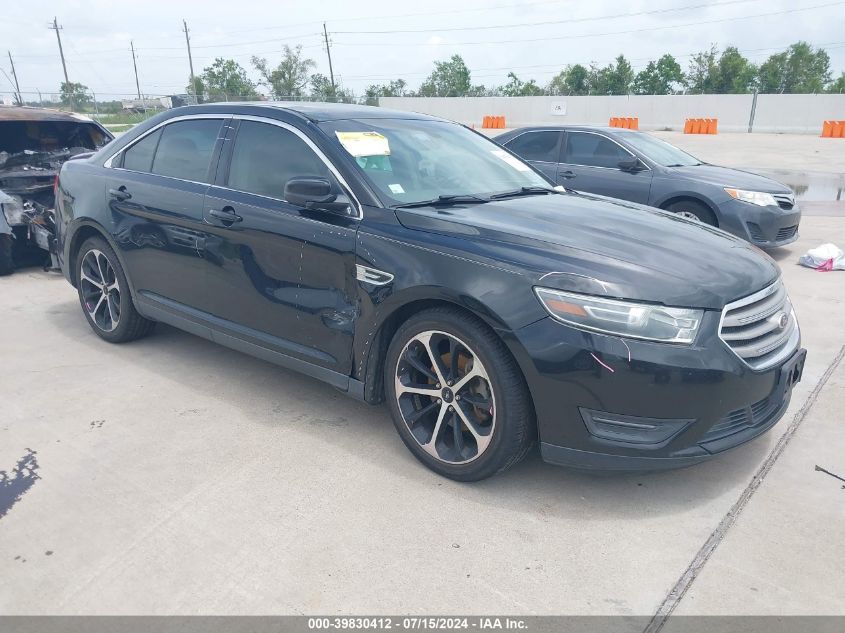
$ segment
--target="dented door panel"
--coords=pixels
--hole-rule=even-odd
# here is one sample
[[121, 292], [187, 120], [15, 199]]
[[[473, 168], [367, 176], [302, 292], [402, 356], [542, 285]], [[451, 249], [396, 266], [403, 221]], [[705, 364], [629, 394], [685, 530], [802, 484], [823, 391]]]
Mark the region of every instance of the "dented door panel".
[[[237, 326], [239, 334], [285, 353], [342, 373], [350, 373], [353, 330], [359, 307], [354, 280], [354, 256], [357, 221], [328, 213], [298, 208], [283, 201], [213, 186], [206, 197], [205, 212], [207, 235], [205, 253], [206, 297], [200, 309]], [[210, 211], [228, 209], [240, 219], [232, 222], [214, 217]]]

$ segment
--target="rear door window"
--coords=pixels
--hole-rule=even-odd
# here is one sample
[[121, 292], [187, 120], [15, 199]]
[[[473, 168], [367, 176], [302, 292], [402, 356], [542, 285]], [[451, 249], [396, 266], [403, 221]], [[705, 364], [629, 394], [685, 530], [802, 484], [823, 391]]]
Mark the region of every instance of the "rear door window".
[[606, 137], [596, 134], [584, 132], [568, 132], [563, 162], [574, 165], [590, 166], [610, 168], [618, 168], [619, 162], [630, 159], [633, 155], [618, 144]]
[[162, 132], [162, 127], [151, 133], [127, 149], [124, 153], [123, 164], [123, 168], [130, 170], [142, 172], [150, 172], [152, 165], [153, 157]]
[[313, 177], [333, 180], [326, 165], [309, 146], [296, 134], [279, 126], [252, 121], [242, 121], [238, 130], [232, 154], [227, 184], [228, 188], [278, 199], [284, 199], [284, 188], [289, 179], [296, 177]]
[[524, 159], [529, 161], [550, 162], [557, 163], [559, 159], [559, 144], [561, 133], [557, 131], [536, 131], [522, 134], [506, 144], [506, 147]]
[[164, 127], [153, 159], [151, 173], [196, 182], [209, 183], [213, 179], [209, 176], [211, 161], [222, 123], [222, 119], [195, 119], [171, 123]]

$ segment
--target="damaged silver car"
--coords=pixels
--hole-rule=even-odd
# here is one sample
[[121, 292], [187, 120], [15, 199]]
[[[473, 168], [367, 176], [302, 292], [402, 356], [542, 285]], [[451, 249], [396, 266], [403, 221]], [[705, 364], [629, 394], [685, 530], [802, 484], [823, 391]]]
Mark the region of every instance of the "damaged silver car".
[[54, 184], [61, 165], [67, 160], [84, 157], [113, 140], [112, 134], [99, 124], [81, 115], [39, 108], [2, 106], [0, 110], [0, 275], [10, 274], [17, 267], [42, 263], [47, 267], [56, 266], [54, 240]]

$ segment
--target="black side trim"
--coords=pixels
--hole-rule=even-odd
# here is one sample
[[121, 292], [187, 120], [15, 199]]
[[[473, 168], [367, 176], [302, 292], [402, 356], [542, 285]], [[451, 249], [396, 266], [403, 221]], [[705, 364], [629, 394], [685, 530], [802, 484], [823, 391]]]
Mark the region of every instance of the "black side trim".
[[667, 457], [663, 458], [616, 455], [583, 451], [541, 442], [540, 447], [542, 459], [549, 463], [576, 469], [625, 472], [648, 471], [655, 471], [680, 468], [697, 464], [713, 457], [709, 454], [687, 457]]
[[[150, 319], [163, 322], [193, 334], [255, 357], [296, 371], [327, 383], [345, 392], [349, 392], [351, 380], [348, 376], [304, 360], [298, 359], [260, 344], [247, 340], [239, 330], [246, 330], [251, 337], [257, 338], [258, 333], [253, 334], [250, 330], [152, 293], [141, 291], [136, 300], [136, 309], [144, 316]], [[306, 350], [299, 353], [334, 360], [329, 355], [291, 342], [285, 342], [294, 351]], [[359, 397], [358, 392], [363, 389], [356, 384], [351, 395]]]

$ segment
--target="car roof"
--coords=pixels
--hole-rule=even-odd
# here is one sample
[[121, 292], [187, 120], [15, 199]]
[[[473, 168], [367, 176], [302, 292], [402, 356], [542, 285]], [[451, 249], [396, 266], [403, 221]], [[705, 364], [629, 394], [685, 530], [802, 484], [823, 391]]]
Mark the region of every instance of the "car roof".
[[261, 101], [263, 102], [228, 102], [182, 107], [179, 111], [188, 116], [193, 110], [207, 112], [211, 109], [236, 109], [242, 112], [250, 109], [261, 110], [272, 109], [289, 111], [315, 122], [351, 119], [387, 119], [444, 120], [439, 118], [419, 113], [408, 111], [394, 110], [373, 106], [337, 103], [313, 102]]
[[607, 133], [630, 132], [630, 130], [606, 126], [582, 125], [567, 125], [562, 125], [530, 126], [512, 129], [504, 133], [496, 138], [511, 138], [527, 132], [538, 131], [587, 131]]
[[0, 121], [62, 121], [85, 122], [94, 122], [89, 118], [80, 114], [58, 110], [25, 106], [0, 106]]

